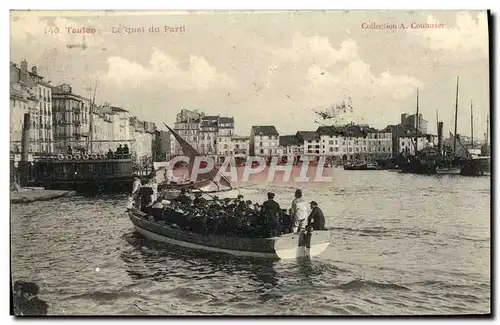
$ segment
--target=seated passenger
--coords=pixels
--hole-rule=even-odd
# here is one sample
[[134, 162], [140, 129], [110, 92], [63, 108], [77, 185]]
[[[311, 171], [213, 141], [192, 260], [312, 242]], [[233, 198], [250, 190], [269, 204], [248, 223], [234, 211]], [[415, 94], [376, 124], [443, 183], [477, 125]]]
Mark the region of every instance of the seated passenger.
[[154, 203], [151, 208], [151, 213], [155, 220], [155, 221], [159, 221], [162, 220], [163, 212], [163, 207], [162, 200], [163, 199], [159, 198]]
[[187, 206], [191, 204], [191, 199], [187, 194], [186, 189], [182, 188], [180, 194], [175, 200], [182, 204]]
[[205, 206], [207, 201], [206, 200], [206, 199], [202, 197], [202, 193], [200, 192], [196, 192], [195, 195], [195, 199], [193, 200], [193, 204], [198, 207]]
[[325, 218], [322, 211], [318, 206], [318, 203], [314, 201], [311, 201], [310, 204], [312, 210], [308, 218], [308, 228], [312, 228], [314, 230], [324, 230], [325, 228]]

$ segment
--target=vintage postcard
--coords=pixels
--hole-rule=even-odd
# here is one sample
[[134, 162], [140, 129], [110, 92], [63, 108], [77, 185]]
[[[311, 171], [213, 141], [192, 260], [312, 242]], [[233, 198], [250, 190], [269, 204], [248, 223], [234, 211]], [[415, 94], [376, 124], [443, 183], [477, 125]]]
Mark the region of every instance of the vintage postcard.
[[490, 68], [489, 11], [420, 11], [10, 11], [10, 169], [12, 314], [57, 316], [242, 315], [342, 315], [491, 315], [490, 140]]

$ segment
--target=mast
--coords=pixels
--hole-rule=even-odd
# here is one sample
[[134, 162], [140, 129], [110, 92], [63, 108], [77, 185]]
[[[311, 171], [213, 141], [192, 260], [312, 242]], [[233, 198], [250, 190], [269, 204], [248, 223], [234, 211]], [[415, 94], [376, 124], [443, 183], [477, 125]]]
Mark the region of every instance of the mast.
[[486, 133], [486, 146], [488, 146], [489, 136], [489, 114], [487, 114], [487, 118]]
[[471, 149], [475, 148], [474, 147], [474, 143], [473, 122], [473, 109], [472, 98], [471, 100]]
[[456, 146], [457, 128], [457, 123], [458, 105], [458, 99], [459, 81], [459, 76], [457, 76], [456, 96], [455, 115], [454, 135], [453, 144], [453, 153], [454, 157], [456, 153]]
[[417, 100], [416, 105], [417, 107], [415, 121], [415, 156], [417, 155], [418, 149], [418, 129], [419, 111], [419, 89], [417, 86]]
[[95, 100], [97, 88], [97, 85], [98, 83], [96, 79], [96, 83], [94, 88], [94, 92], [90, 107], [89, 113], [89, 138], [90, 150], [87, 151], [93, 152], [93, 115], [95, 107]]

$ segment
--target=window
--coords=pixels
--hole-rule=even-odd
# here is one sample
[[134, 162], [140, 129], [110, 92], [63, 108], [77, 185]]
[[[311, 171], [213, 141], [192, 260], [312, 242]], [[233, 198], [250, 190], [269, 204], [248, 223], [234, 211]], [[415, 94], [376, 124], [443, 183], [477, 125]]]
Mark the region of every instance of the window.
[[336, 146], [334, 149], [335, 152], [338, 152], [339, 150], [338, 146], [337, 148]]
[[354, 151], [359, 152], [359, 147], [354, 148], [357, 149]]
[[386, 150], [385, 149], [387, 148], [383, 147], [382, 146], [382, 151], [385, 152]]
[[333, 147], [330, 147], [329, 150], [329, 152], [333, 152]]
[[346, 141], [344, 140], [342, 143], [342, 145], [346, 146], [344, 145], [346, 145]]
[[357, 140], [353, 143], [356, 145], [358, 145], [358, 141]]
[[260, 153], [263, 154], [264, 152], [264, 150], [262, 149], [260, 149]]
[[333, 145], [334, 141], [333, 143], [333, 140], [330, 140], [329, 143], [331, 145]]
[[352, 148], [350, 146], [349, 151], [350, 152], [352, 152]]
[[263, 146], [261, 141], [259, 144], [260, 148], [261, 147]]
[[335, 145], [338, 145], [338, 140], [335, 140]]

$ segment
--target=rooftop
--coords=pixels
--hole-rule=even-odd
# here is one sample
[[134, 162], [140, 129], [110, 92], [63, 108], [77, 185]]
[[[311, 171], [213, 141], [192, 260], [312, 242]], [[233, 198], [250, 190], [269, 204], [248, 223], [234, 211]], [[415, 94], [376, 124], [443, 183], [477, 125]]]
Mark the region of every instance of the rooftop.
[[258, 135], [275, 136], [279, 136], [279, 134], [274, 125], [267, 125], [265, 126], [252, 126], [252, 131], [254, 135]]
[[315, 131], [298, 131], [296, 134], [297, 137], [299, 141], [311, 141], [318, 140], [320, 139], [320, 135]]
[[296, 135], [284, 135], [279, 137], [279, 145], [285, 147], [287, 146], [300, 145], [300, 142]]

